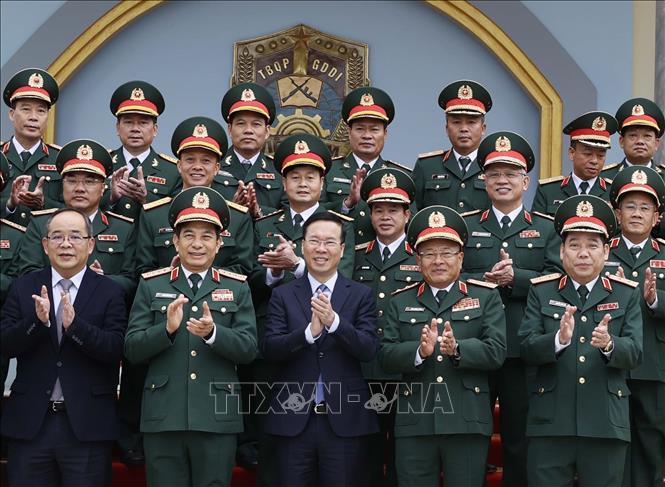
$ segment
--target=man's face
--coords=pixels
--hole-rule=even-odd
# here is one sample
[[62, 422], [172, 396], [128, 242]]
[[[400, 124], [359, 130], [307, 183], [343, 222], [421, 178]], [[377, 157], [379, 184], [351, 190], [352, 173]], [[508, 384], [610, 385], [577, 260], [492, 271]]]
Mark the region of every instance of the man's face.
[[228, 125], [228, 131], [230, 135], [233, 147], [240, 152], [254, 155], [262, 150], [266, 143], [270, 135], [270, 127], [265, 118], [258, 114], [246, 111], [241, 111], [232, 116], [231, 121]]
[[188, 270], [192, 272], [202, 272], [210, 268], [218, 251], [222, 244], [219, 229], [210, 223], [204, 222], [191, 222], [182, 224], [182, 228], [173, 236], [173, 242], [182, 265]]
[[47, 124], [49, 110], [49, 106], [46, 102], [39, 100], [26, 99], [16, 101], [14, 108], [9, 108], [9, 118], [13, 125], [15, 135], [20, 139], [24, 139], [28, 141], [35, 141], [43, 137]]
[[290, 202], [300, 204], [312, 204], [318, 201], [323, 187], [324, 178], [321, 174], [320, 170], [310, 166], [300, 166], [289, 170], [283, 179], [285, 191]]
[[154, 118], [148, 115], [136, 114], [124, 114], [119, 116], [116, 125], [117, 133], [124, 147], [135, 152], [147, 150], [152, 144], [157, 134], [158, 128], [157, 124]]
[[485, 176], [487, 192], [493, 204], [498, 205], [513, 204], [517, 204], [521, 203], [523, 195], [528, 188], [529, 182], [529, 177], [525, 174], [524, 170], [514, 165], [499, 163], [492, 164], [485, 170]]
[[422, 243], [418, 245], [416, 259], [425, 280], [429, 285], [439, 288], [444, 288], [454, 281], [458, 279], [460, 274], [464, 255], [457, 243], [442, 239], [434, 239]]
[[652, 159], [659, 146], [660, 140], [654, 130], [650, 128], [641, 126], [636, 126], [625, 129], [624, 133], [620, 136], [619, 141], [620, 145], [629, 161], [646, 162]]
[[560, 248], [560, 256], [564, 270], [572, 279], [581, 284], [586, 284], [599, 276], [602, 271], [609, 254], [609, 248], [601, 235], [585, 232], [568, 232]]
[[104, 191], [104, 179], [99, 176], [83, 171], [76, 171], [66, 173], [63, 178], [63, 198], [66, 207], [76, 209], [83, 212], [84, 214], [89, 215], [98, 210], [99, 205]]
[[446, 133], [455, 150], [460, 154], [465, 155], [477, 149], [485, 133], [486, 128], [484, 117], [472, 115], [460, 115], [450, 114], [446, 116]]
[[368, 160], [372, 160], [378, 157], [383, 149], [387, 134], [387, 130], [383, 122], [369, 118], [362, 118], [352, 122], [349, 132], [349, 142], [353, 153], [362, 158]]
[[569, 147], [568, 153], [569, 157], [573, 164], [573, 171], [578, 177], [584, 180], [588, 180], [598, 176], [605, 163], [607, 148], [591, 147], [577, 141], [573, 146]]
[[[47, 236], [42, 241], [44, 251], [48, 257], [52, 267], [63, 277], [70, 277], [81, 271], [87, 265], [87, 260], [94, 248], [94, 239], [89, 237], [86, 223], [83, 217], [77, 213], [68, 211], [57, 215], [53, 218], [47, 229]], [[59, 243], [55, 240], [65, 237], [63, 241]], [[72, 237], [75, 243], [71, 242]]]
[[621, 198], [619, 206], [615, 211], [618, 220], [623, 234], [629, 238], [633, 237], [637, 238], [641, 241], [648, 237], [651, 231], [657, 223], [659, 216], [655, 200], [651, 197], [641, 193], [631, 192]]
[[371, 204], [371, 222], [378, 238], [385, 243], [391, 243], [404, 233], [406, 225], [410, 217], [410, 210], [401, 204], [380, 202]]
[[179, 160], [177, 167], [183, 181], [183, 189], [195, 186], [211, 186], [215, 175], [220, 168], [219, 157], [211, 151], [199, 148], [184, 149], [180, 154]]
[[333, 275], [338, 266], [344, 251], [344, 244], [341, 240], [341, 228], [339, 224], [329, 221], [317, 221], [308, 226], [306, 235], [304, 237], [302, 247], [303, 256], [308, 270], [312, 275], [323, 276]]

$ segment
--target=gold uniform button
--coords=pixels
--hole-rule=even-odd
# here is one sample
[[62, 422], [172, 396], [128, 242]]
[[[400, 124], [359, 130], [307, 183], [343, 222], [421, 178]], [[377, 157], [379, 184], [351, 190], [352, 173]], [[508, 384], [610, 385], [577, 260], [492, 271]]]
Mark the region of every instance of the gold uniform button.
[[464, 318], [465, 321], [469, 321], [470, 319], [471, 318], [467, 315], [465, 315]]
[[477, 386], [475, 387], [474, 388], [474, 392], [477, 394], [481, 393], [480, 392], [480, 388]]
[[49, 176], [47, 176], [45, 177], [46, 181], [51, 181], [51, 177]]
[[386, 298], [385, 297], [385, 293], [381, 292], [382, 293], [378, 293], [380, 294], [378, 295], [380, 299]]
[[439, 383], [442, 383], [443, 381], [443, 377], [441, 376], [437, 376], [436, 380], [438, 384]]
[[442, 336], [438, 336], [437, 338], [437, 342], [441, 343], [443, 341], [443, 337]]
[[270, 184], [266, 184], [266, 188], [269, 189], [271, 189], [271, 185]]
[[229, 183], [226, 179], [223, 184], [226, 186], [230, 185], [229, 184]]
[[661, 273], [657, 276], [661, 279], [665, 278], [665, 274], [663, 273]]
[[113, 253], [114, 251], [115, 250], [111, 247], [109, 247], [108, 251], [109, 253]]
[[131, 203], [126, 203], [125, 206], [126, 209], [131, 209]]
[[413, 318], [409, 321], [412, 323], [416, 323], [416, 319], [414, 318]]
[[409, 276], [407, 276], [406, 279], [407, 282], [409, 282], [413, 279]]
[[443, 360], [443, 356], [442, 355], [438, 355], [437, 357], [437, 361], [440, 362], [444, 361]]
[[476, 244], [476, 248], [481, 248], [481, 243], [479, 242], [477, 243]]
[[382, 328], [378, 328], [377, 331], [377, 335], [382, 336], [383, 334], [383, 330]]
[[24, 212], [21, 213], [21, 218], [26, 218], [26, 213]]
[[168, 240], [167, 239], [164, 243], [166, 247], [167, 246], [170, 245], [170, 241]]
[[583, 383], [584, 385], [586, 381], [584, 377], [580, 377], [578, 381], [579, 383], [583, 385]]
[[607, 270], [605, 273], [605, 276], [609, 276], [610, 274], [609, 270], [608, 272]]
[[358, 231], [358, 234], [361, 236], [363, 236], [364, 232], [363, 234], [363, 231]]
[[359, 280], [362, 281], [364, 280], [364, 276], [360, 276]]
[[164, 311], [168, 308], [166, 306], [162, 306], [161, 309], [161, 311]]
[[342, 192], [341, 188], [340, 190], [339, 188], [337, 191], [337, 194], [341, 194]]
[[503, 242], [502, 245], [503, 248], [507, 248], [508, 247], [508, 243], [507, 242]]
[[586, 359], [585, 356], [584, 357], [583, 355], [579, 357], [579, 362], [584, 363], [585, 363]]
[[155, 384], [153, 384], [155, 383], [151, 384], [151, 389], [155, 389]]
[[156, 194], [158, 193], [158, 188], [153, 188], [153, 193]]
[[190, 352], [192, 357], [196, 357], [197, 355], [197, 354], [196, 350], [191, 350], [191, 352]]
[[542, 387], [541, 386], [538, 390], [538, 395], [542, 395], [544, 392], [544, 388]]
[[466, 186], [464, 182], [463, 181], [460, 185], [461, 188], [465, 188]]
[[197, 376], [196, 373], [192, 373], [191, 372], [190, 377], [192, 380], [196, 380]]
[[441, 186], [437, 184], [435, 187], [435, 188], [437, 191], [440, 187]]
[[638, 275], [639, 275], [637, 271], [633, 271], [632, 274], [633, 277], [638, 277]]
[[383, 310], [379, 310], [378, 312], [378, 316], [380, 317], [383, 316]]
[[528, 243], [527, 247], [529, 248], [533, 248], [533, 244], [532, 243]]
[[410, 394], [411, 393], [407, 390], [405, 390], [403, 394], [405, 395], [403, 396], [409, 396]]
[[364, 217], [366, 213], [364, 212], [366, 211], [361, 211], [359, 212], [360, 216]]
[[559, 319], [560, 317], [560, 316], [558, 313], [554, 313], [553, 317], [555, 318], [553, 319]]
[[220, 310], [222, 313], [226, 313], [227, 309], [226, 307], [221, 307]]
[[623, 395], [622, 390], [618, 390], [617, 393], [618, 397], [620, 397], [620, 399]]
[[198, 307], [195, 305], [194, 306], [193, 305], [191, 309], [193, 312], [197, 312], [198, 311]]
[[294, 249], [297, 248], [297, 244], [295, 243], [293, 243], [292, 246]]
[[439, 324], [443, 323], [443, 319], [441, 318], [437, 318], [437, 320], [436, 320], [438, 324]]
[[464, 207], [464, 203], [463, 202], [459, 202], [459, 207]]
[[587, 322], [587, 318], [586, 316], [582, 316], [581, 319], [582, 322]]
[[268, 246], [270, 247], [268, 248], [272, 248], [270, 249], [274, 248], [274, 244], [270, 243]]
[[382, 275], [381, 277], [380, 275], [380, 281], [385, 282], [386, 280], [386, 276]]
[[581, 342], [579, 343], [584, 343], [586, 342], [586, 338], [583, 336], [581, 336], [579, 340]]

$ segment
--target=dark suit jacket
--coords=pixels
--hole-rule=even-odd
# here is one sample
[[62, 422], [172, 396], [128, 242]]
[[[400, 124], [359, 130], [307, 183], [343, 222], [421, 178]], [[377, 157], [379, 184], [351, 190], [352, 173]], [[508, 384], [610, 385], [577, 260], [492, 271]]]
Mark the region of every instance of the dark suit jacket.
[[[60, 346], [57, 341], [56, 319], [51, 290], [51, 268], [48, 267], [25, 275], [13, 283], [2, 311], [0, 326], [3, 355], [17, 358], [17, 375], [2, 414], [2, 434], [16, 439], [32, 439], [37, 435], [47, 412], [52, 387], [59, 375], [67, 409], [66, 413], [77, 438], [82, 441], [95, 441], [112, 440], [117, 436], [116, 407], [119, 362], [122, 358], [124, 334], [127, 324], [124, 295], [121, 287], [110, 279], [87, 269], [74, 302], [75, 318], [70, 327], [64, 331]], [[42, 284], [47, 286], [51, 302], [50, 327], [44, 326], [37, 318], [32, 294], [39, 294]]]
[[[316, 382], [321, 373], [325, 384], [325, 400], [332, 412], [327, 415], [332, 429], [338, 435], [344, 437], [362, 436], [379, 431], [375, 411], [364, 406], [370, 397], [368, 386], [362, 375], [361, 362], [369, 362], [378, 351], [379, 341], [376, 332], [376, 315], [374, 298], [370, 288], [338, 275], [332, 296], [332, 305], [341, 320], [334, 334], [326, 332], [311, 345], [305, 339], [305, 329], [311, 320], [311, 286], [306, 276], [275, 288], [270, 299], [267, 327], [261, 345], [265, 358], [270, 361], [278, 362], [281, 367], [276, 373], [276, 382], [266, 429], [267, 433], [284, 436], [298, 436], [307, 424]], [[301, 395], [305, 404], [297, 400], [295, 394]]]

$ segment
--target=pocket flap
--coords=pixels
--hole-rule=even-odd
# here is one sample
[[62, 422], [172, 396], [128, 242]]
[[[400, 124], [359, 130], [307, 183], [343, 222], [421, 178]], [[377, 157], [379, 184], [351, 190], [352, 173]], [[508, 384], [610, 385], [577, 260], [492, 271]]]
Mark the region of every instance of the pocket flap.
[[611, 318], [609, 326], [611, 328], [612, 324], [612, 320], [614, 320], [620, 317], [625, 315], [627, 309], [622, 308], [607, 310], [603, 310], [599, 311], [596, 306], [596, 310], [594, 312], [594, 323], [598, 323], [604, 318], [605, 314], [609, 314]]
[[474, 181], [473, 185], [475, 189], [481, 189], [485, 190], [486, 189], [486, 185], [485, 181], [479, 178], [478, 178]]
[[280, 189], [282, 186], [281, 182], [277, 179], [277, 175], [275, 179], [269, 179], [257, 178], [253, 180], [254, 184], [259, 186], [266, 190], [270, 191]]
[[450, 188], [452, 181], [448, 178], [444, 179], [436, 179], [425, 181], [425, 190], [439, 190], [446, 189]]
[[406, 324], [413, 325], [426, 322], [432, 317], [431, 313], [423, 312], [403, 312], [399, 314], [399, 321]]
[[482, 316], [482, 308], [477, 308], [469, 309], [451, 310], [451, 321], [469, 321], [478, 318]]
[[169, 304], [174, 300], [172, 299], [156, 299], [151, 302], [151, 303], [150, 307], [151, 311], [158, 311], [164, 313], [166, 313], [167, 308]]
[[477, 394], [482, 393], [489, 392], [489, 386], [487, 380], [482, 380], [478, 378], [474, 377], [462, 377], [462, 383], [465, 389], [472, 391]]
[[170, 377], [166, 375], [160, 375], [158, 376], [147, 377], [145, 383], [144, 388], [147, 389], [152, 390], [164, 387], [167, 383]]
[[173, 243], [173, 232], [169, 232], [155, 235], [153, 242], [153, 246], [162, 248], [163, 247], [170, 247]]
[[514, 240], [515, 247], [520, 248], [544, 248], [546, 243], [544, 239], [540, 238], [519, 238]]
[[608, 380], [608, 392], [619, 398], [627, 397], [631, 395], [631, 393], [627, 385], [624, 381], [618, 380]]
[[564, 314], [566, 310], [564, 307], [548, 306], [543, 306], [541, 309], [541, 313], [551, 318], [560, 319]]
[[118, 253], [124, 253], [124, 244], [120, 241], [101, 241], [96, 237], [95, 242], [96, 251], [109, 254]]

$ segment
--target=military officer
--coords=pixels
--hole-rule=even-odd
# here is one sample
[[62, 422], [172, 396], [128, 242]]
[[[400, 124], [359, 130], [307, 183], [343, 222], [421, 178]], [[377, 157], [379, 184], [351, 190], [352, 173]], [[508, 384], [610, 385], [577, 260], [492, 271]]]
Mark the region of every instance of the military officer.
[[613, 116], [605, 112], [593, 111], [580, 116], [564, 127], [563, 133], [570, 136], [570, 146], [568, 150], [568, 157], [572, 161], [573, 169], [568, 176], [557, 176], [540, 180], [537, 192], [532, 207], [533, 211], [554, 215], [559, 205], [570, 196], [590, 194], [608, 201], [610, 182], [601, 173], [604, 165], [607, 151], [611, 146], [610, 139], [611, 135], [617, 131], [617, 123]]
[[[86, 139], [79, 139], [64, 145], [55, 162], [63, 183], [64, 206], [80, 210], [88, 216], [92, 224], [95, 244], [88, 260], [91, 269], [112, 279], [123, 287], [127, 299], [131, 299], [136, 288], [136, 279], [134, 263], [136, 236], [133, 219], [110, 212], [100, 210], [100, 203], [104, 189], [104, 179], [111, 174], [112, 162], [108, 151], [97, 142]], [[19, 248], [18, 275], [47, 266], [48, 260], [41, 247], [41, 243], [47, 232], [46, 225], [49, 218], [57, 209], [33, 211], [31, 220]]]
[[503, 484], [507, 486], [527, 486], [526, 465], [527, 443], [525, 434], [528, 399], [526, 391], [526, 367], [521, 359], [517, 333], [524, 310], [531, 278], [541, 275], [544, 269], [557, 270], [560, 240], [548, 215], [528, 212], [525, 208], [523, 198], [530, 182], [528, 174], [535, 165], [534, 153], [526, 140], [512, 132], [503, 131], [488, 135], [480, 144], [477, 160], [484, 174], [491, 205], [487, 209], [477, 210], [463, 214], [470, 233], [465, 249], [463, 268], [464, 275], [498, 284], [506, 315], [507, 357], [502, 367], [490, 375], [490, 406], [492, 410], [498, 397], [501, 409], [501, 437], [503, 453]]
[[4, 102], [9, 108], [9, 118], [15, 131], [10, 141], [0, 144], [9, 162], [9, 181], [1, 195], [0, 204], [2, 216], [24, 227], [28, 224], [31, 211], [62, 206], [62, 186], [60, 176], [56, 170], [55, 161], [60, 147], [43, 141], [48, 119], [50, 107], [56, 103], [59, 95], [59, 88], [55, 79], [46, 71], [35, 68], [30, 68], [21, 71], [14, 75], [7, 84], [3, 93]]
[[159, 154], [153, 149], [152, 144], [158, 132], [157, 118], [164, 111], [165, 105], [162, 95], [156, 87], [144, 81], [135, 80], [126, 83], [115, 89], [110, 102], [110, 110], [116, 118], [116, 130], [122, 146], [112, 152], [113, 160], [113, 173], [108, 183], [109, 189], [104, 196], [102, 207], [111, 209], [116, 213], [138, 220], [142, 204], [160, 199], [166, 196], [172, 196], [180, 190], [181, 182], [176, 166], [177, 160], [165, 154]]
[[389, 306], [379, 358], [386, 372], [403, 374], [397, 397], [397, 411], [395, 423], [396, 451], [396, 467], [400, 486], [439, 486], [441, 470], [448, 486], [483, 486], [485, 479], [485, 465], [492, 427], [492, 417], [489, 407], [489, 371], [500, 367], [506, 357], [505, 318], [496, 284], [475, 280], [459, 280], [468, 233], [464, 220], [453, 210], [445, 206], [434, 205], [418, 212], [410, 223], [407, 233], [410, 245], [415, 249], [423, 279], [394, 293]]
[[140, 428], [144, 435], [148, 486], [184, 485], [211, 485], [230, 486], [237, 434], [243, 429], [236, 366], [253, 360], [257, 351], [256, 328], [250, 291], [244, 275], [212, 267], [215, 256], [222, 244], [221, 233], [229, 221], [229, 210], [222, 196], [211, 188], [194, 186], [179, 193], [171, 203], [169, 215], [170, 224], [175, 230], [174, 241], [181, 264], [143, 274], [130, 315], [130, 322], [125, 341], [125, 355], [135, 363], [148, 362], [149, 371], [145, 384]]
[[[415, 252], [406, 239], [406, 226], [411, 216], [409, 207], [413, 201], [416, 187], [408, 174], [397, 169], [382, 168], [372, 171], [363, 181], [361, 189], [362, 200], [369, 206], [371, 224], [376, 235], [375, 239], [356, 246], [353, 279], [372, 287], [377, 304], [377, 334], [382, 337], [385, 325], [385, 315], [392, 292], [420, 279], [420, 269], [416, 263]], [[381, 431], [370, 438], [369, 455], [370, 485], [396, 485], [397, 481], [394, 463], [394, 420], [396, 407], [378, 411]], [[361, 364], [372, 394], [382, 393], [387, 397], [394, 396], [396, 383], [400, 378], [399, 374], [389, 374], [385, 372], [376, 358], [370, 362], [365, 362]], [[387, 465], [386, 477], [384, 481], [384, 460]]]
[[387, 128], [394, 118], [394, 105], [389, 95], [382, 90], [372, 87], [362, 87], [354, 90], [347, 95], [342, 106], [342, 117], [349, 127], [349, 143], [352, 151], [346, 156], [334, 159], [320, 200], [329, 208], [354, 218], [355, 239], [357, 243], [370, 242], [374, 237], [367, 204], [361, 198], [360, 190], [363, 178], [373, 171], [384, 168], [395, 168], [410, 173], [411, 169], [381, 157], [388, 132]]
[[232, 146], [221, 162], [221, 169], [215, 178], [216, 182], [223, 191], [222, 195], [226, 198], [249, 208], [253, 218], [257, 218], [281, 208], [286, 202], [280, 174], [270, 157], [263, 152], [266, 143], [270, 135], [271, 125], [274, 120], [276, 112], [273, 98], [265, 88], [255, 83], [242, 83], [229, 89], [223, 97], [221, 108], [222, 115], [228, 124], [227, 128], [231, 138]]
[[453, 147], [445, 151], [441, 150], [420, 154], [413, 171], [413, 178], [416, 185], [416, 205], [418, 209], [437, 204], [453, 207], [461, 212], [489, 207], [489, 200], [486, 194], [484, 176], [481, 172], [476, 160], [477, 150], [486, 130], [485, 117], [492, 107], [492, 100], [488, 91], [481, 84], [468, 80], [460, 80], [449, 84], [439, 93], [438, 104], [444, 111], [446, 119], [445, 131]]
[[[227, 138], [221, 125], [213, 119], [199, 116], [189, 118], [180, 123], [174, 131], [171, 141], [172, 152], [178, 159], [177, 167], [183, 182], [183, 189], [195, 186], [205, 186], [220, 190], [220, 184], [214, 179], [220, 167], [220, 161], [226, 152], [228, 145]], [[139, 233], [137, 247], [137, 268], [141, 273], [170, 265], [176, 253], [173, 243], [173, 230], [168, 223], [168, 209], [173, 197], [166, 197], [144, 205], [139, 222]], [[253, 226], [247, 208], [227, 200], [230, 213], [230, 223], [222, 232], [222, 245], [213, 263], [217, 267], [223, 267], [240, 273], [249, 274], [253, 268]]]
[[652, 239], [650, 234], [665, 204], [665, 184], [656, 172], [649, 167], [634, 165], [621, 170], [615, 178], [610, 189], [610, 195], [622, 233], [611, 239], [609, 259], [606, 264], [606, 275], [617, 273], [640, 282], [642, 315], [643, 347], [642, 362], [638, 367], [628, 372], [628, 384], [631, 394], [629, 399], [631, 414], [631, 438], [624, 479], [624, 486], [662, 487], [662, 465], [665, 458], [665, 410], [661, 405], [665, 404], [665, 241]]
[[575, 476], [579, 486], [621, 486], [627, 446], [630, 439], [629, 399], [630, 391], [626, 383], [626, 372], [638, 365], [642, 351], [642, 318], [640, 308], [641, 296], [636, 283], [613, 275], [606, 277], [601, 275], [609, 253], [608, 238], [616, 231], [616, 220], [611, 208], [604, 200], [592, 195], [578, 195], [569, 198], [560, 205], [555, 215], [555, 228], [562, 238], [560, 253], [564, 274], [552, 274], [532, 279], [525, 313], [519, 332], [522, 358], [535, 369], [529, 379], [529, 407], [527, 425], [529, 447], [527, 468], [529, 485], [573, 486]]

